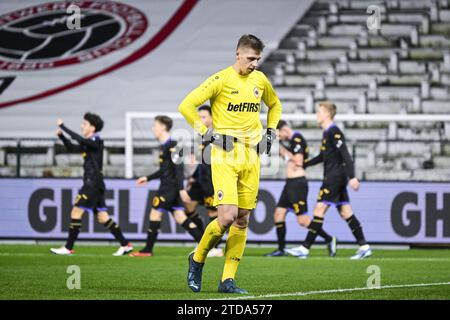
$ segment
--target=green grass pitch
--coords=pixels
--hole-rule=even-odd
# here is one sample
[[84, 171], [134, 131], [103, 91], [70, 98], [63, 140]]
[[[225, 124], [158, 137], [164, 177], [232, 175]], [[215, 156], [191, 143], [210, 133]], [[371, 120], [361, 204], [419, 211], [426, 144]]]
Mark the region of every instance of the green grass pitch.
[[[70, 257], [55, 256], [49, 253], [50, 245], [14, 245], [2, 244], [0, 248], [0, 299], [195, 299], [233, 298], [237, 296], [217, 294], [217, 287], [223, 266], [224, 258], [208, 258], [204, 271], [202, 293], [193, 294], [186, 285], [187, 257], [191, 247], [157, 247], [153, 258], [114, 257], [110, 254], [117, 248], [108, 246], [77, 246], [77, 254]], [[450, 299], [450, 250], [374, 250], [373, 257], [360, 261], [352, 261], [348, 259], [355, 250], [341, 249], [336, 258], [328, 258], [325, 249], [313, 249], [311, 257], [306, 261], [291, 257], [269, 258], [261, 256], [271, 250], [266, 248], [247, 248], [237, 275], [237, 284], [249, 291], [248, 298], [271, 299]], [[80, 279], [81, 289], [68, 290], [66, 283], [69, 276], [66, 269], [71, 265], [80, 266], [81, 274]], [[381, 272], [379, 289], [367, 289], [367, 279], [372, 275], [368, 272], [368, 266], [376, 265]]]

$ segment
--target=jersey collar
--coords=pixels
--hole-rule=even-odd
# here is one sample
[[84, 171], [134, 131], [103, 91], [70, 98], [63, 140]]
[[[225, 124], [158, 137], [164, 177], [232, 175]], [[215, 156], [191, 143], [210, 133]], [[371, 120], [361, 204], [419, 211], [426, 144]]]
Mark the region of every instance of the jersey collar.
[[291, 141], [297, 136], [301, 134], [297, 131], [294, 131], [292, 135], [291, 136], [290, 138], [289, 136], [289, 141]]
[[336, 127], [336, 124], [333, 122], [329, 127], [325, 129], [325, 132], [334, 127]]
[[165, 146], [167, 145], [172, 141], [170, 136], [165, 142], [160, 145]]

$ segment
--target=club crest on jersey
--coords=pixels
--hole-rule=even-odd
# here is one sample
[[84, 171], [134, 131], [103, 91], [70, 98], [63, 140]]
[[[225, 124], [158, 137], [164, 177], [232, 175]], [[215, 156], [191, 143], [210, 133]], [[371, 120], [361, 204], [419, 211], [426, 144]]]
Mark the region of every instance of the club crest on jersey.
[[222, 200], [224, 195], [222, 190], [219, 190], [217, 193], [218, 200], [221, 201]]
[[253, 92], [256, 98], [259, 98], [260, 96], [260, 91], [258, 87], [255, 87], [253, 90]]

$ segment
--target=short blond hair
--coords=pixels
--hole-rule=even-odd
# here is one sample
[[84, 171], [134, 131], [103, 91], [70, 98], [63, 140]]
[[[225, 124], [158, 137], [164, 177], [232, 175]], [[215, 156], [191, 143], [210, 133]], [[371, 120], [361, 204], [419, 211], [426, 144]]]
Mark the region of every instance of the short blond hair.
[[319, 108], [320, 107], [324, 107], [329, 113], [333, 120], [337, 112], [337, 108], [335, 104], [333, 102], [329, 101], [322, 101], [318, 103]]

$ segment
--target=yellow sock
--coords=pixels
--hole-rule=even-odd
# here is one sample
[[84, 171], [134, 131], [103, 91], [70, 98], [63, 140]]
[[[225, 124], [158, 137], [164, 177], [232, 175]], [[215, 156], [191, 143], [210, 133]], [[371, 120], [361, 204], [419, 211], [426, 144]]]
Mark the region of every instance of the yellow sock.
[[222, 278], [222, 282], [226, 279], [230, 278], [234, 279], [236, 274], [239, 263], [243, 255], [246, 243], [247, 235], [247, 228], [238, 228], [231, 225], [230, 229], [226, 244], [225, 253], [225, 259], [226, 257]]
[[208, 252], [220, 241], [224, 234], [226, 230], [222, 229], [217, 218], [208, 224], [207, 228], [206, 228], [193, 258], [195, 262], [204, 263], [206, 259]]

